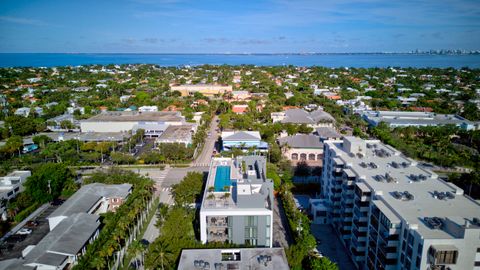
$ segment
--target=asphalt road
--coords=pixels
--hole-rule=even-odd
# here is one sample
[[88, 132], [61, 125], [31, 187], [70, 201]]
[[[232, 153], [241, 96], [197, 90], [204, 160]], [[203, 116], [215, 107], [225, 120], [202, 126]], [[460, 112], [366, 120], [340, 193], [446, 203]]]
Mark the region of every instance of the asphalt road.
[[218, 121], [218, 117], [215, 115], [213, 118], [209, 128], [210, 136], [208, 136], [208, 131], [207, 134], [207, 138], [205, 139], [205, 143], [201, 153], [199, 154], [192, 164], [192, 166], [208, 166], [210, 163], [215, 145], [215, 144], [218, 139], [219, 134], [216, 130], [218, 126], [217, 119]]

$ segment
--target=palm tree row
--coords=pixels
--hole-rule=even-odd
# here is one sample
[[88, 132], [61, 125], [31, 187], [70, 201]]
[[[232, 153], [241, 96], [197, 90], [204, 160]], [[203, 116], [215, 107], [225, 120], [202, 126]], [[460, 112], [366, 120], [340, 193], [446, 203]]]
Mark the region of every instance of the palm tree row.
[[102, 215], [102, 229], [97, 239], [87, 247], [86, 253], [82, 256], [75, 267], [75, 269], [100, 269], [111, 268], [118, 260], [117, 256], [123, 247], [128, 247], [128, 244], [132, 242], [139, 230], [139, 228], [146, 219], [146, 210], [153, 196], [153, 184], [151, 180], [133, 173], [115, 169], [105, 173], [95, 173], [87, 182], [100, 182], [108, 184], [131, 183], [133, 186], [133, 190], [124, 203], [117, 209], [115, 213], [111, 212]]

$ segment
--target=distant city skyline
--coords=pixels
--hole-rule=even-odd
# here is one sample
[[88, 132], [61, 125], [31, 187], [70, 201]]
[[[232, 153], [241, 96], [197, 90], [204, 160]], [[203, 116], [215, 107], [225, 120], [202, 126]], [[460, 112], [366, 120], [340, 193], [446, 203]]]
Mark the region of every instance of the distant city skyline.
[[40, 0], [36, 1], [16, 0], [5, 0], [0, 3], [0, 53], [18, 52], [77, 53], [302, 53], [403, 52], [419, 50], [462, 49], [467, 51], [480, 49], [480, 6], [477, 1], [465, 0], [420, 1], [336, 0], [318, 1], [312, 0], [206, 1], [171, 0], [75, 1]]

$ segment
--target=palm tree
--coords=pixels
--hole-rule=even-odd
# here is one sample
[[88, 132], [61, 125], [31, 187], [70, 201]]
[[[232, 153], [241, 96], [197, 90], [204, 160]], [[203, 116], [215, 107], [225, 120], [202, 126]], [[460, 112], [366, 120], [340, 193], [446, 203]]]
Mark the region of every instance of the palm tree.
[[129, 249], [130, 256], [131, 256], [134, 258], [135, 262], [135, 269], [138, 269], [138, 261], [137, 259], [138, 255], [141, 255], [140, 261], [143, 263], [143, 256], [145, 249], [144, 245], [137, 240], [136, 240], [132, 242]]
[[148, 253], [147, 254], [146, 263], [145, 261], [146, 267], [146, 268], [153, 269], [157, 268], [160, 264], [162, 270], [166, 269], [164, 267], [165, 263], [171, 263], [172, 261], [172, 257], [173, 253], [170, 246], [168, 242], [163, 239], [159, 239], [159, 240], [154, 242], [151, 247]]
[[106, 263], [105, 258], [100, 256], [94, 256], [91, 260], [89, 264], [91, 264], [89, 265], [95, 269], [99, 270], [101, 269], [105, 269]]

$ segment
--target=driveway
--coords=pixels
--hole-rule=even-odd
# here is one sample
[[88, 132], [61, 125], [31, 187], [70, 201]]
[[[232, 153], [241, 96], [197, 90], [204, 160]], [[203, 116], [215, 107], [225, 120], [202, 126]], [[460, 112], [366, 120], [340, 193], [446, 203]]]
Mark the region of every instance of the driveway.
[[326, 224], [311, 224], [311, 231], [315, 238], [320, 240], [321, 242], [317, 247], [320, 253], [327, 257], [332, 261], [338, 264], [340, 270], [348, 270], [357, 269], [350, 258], [347, 250], [343, 245], [331, 226]]
[[292, 242], [292, 237], [288, 228], [288, 221], [285, 215], [284, 209], [281, 201], [279, 198], [275, 198], [274, 202], [273, 215], [273, 247], [280, 247], [287, 248]]

